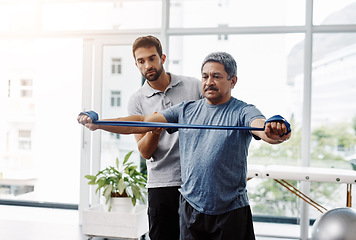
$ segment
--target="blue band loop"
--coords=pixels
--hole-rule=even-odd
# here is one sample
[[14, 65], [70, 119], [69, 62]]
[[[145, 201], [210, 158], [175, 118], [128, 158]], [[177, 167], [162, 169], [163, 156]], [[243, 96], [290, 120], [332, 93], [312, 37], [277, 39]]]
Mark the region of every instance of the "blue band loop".
[[85, 115], [89, 116], [92, 120], [93, 123], [96, 123], [97, 122], [99, 118], [98, 114], [94, 111], [84, 111], [86, 112], [82, 112], [78, 115]]
[[287, 132], [281, 135], [281, 137], [290, 133], [291, 132], [291, 128], [289, 122], [283, 118], [283, 117], [279, 115], [274, 115], [276, 116], [273, 116], [270, 118], [266, 120], [265, 125], [269, 122], [274, 122], [278, 121], [276, 122], [280, 121], [284, 122], [285, 125], [287, 129]]

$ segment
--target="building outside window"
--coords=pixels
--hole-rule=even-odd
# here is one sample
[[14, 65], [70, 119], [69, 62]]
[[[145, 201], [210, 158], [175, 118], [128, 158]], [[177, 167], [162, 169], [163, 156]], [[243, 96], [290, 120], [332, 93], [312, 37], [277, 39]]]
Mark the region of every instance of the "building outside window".
[[31, 136], [31, 131], [29, 130], [19, 130], [18, 135], [18, 149], [21, 150], [27, 150], [27, 151], [31, 150], [31, 141], [32, 143]]
[[111, 91], [111, 106], [114, 107], [120, 107], [121, 105], [121, 92], [119, 91]]
[[121, 59], [119, 58], [113, 58], [112, 61], [112, 74], [119, 74], [123, 73], [121, 72], [122, 70], [122, 66]]
[[29, 98], [32, 97], [32, 92], [33, 88], [32, 83], [32, 79], [20, 79], [20, 96], [25, 98]]

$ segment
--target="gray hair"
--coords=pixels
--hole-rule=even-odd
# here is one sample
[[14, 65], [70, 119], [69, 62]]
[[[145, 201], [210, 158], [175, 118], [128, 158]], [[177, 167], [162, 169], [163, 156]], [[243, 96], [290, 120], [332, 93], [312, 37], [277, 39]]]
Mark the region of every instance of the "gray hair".
[[233, 57], [229, 54], [225, 52], [213, 52], [215, 53], [210, 53], [204, 60], [202, 64], [201, 71], [203, 70], [204, 65], [208, 62], [216, 62], [221, 64], [224, 65], [225, 70], [227, 73], [229, 77], [229, 79], [237, 75], [237, 66], [236, 62]]

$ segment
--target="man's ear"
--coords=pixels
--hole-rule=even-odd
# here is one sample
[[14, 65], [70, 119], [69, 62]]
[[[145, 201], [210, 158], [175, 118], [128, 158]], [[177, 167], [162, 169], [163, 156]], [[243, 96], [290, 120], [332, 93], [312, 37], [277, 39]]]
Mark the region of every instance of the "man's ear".
[[163, 64], [164, 64], [166, 59], [166, 55], [164, 54], [163, 53], [161, 57], [162, 63]]
[[234, 87], [236, 84], [238, 79], [237, 76], [234, 76], [230, 79], [231, 83], [231, 88], [235, 88]]

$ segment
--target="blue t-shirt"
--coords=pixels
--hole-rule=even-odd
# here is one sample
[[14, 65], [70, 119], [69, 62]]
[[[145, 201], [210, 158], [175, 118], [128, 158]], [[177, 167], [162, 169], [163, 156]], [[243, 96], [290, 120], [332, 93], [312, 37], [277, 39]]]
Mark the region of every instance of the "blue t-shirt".
[[[211, 215], [218, 215], [248, 205], [248, 200], [246, 187], [247, 175], [247, 161], [248, 149], [252, 136], [251, 131], [200, 129], [187, 129], [181, 128], [179, 131], [179, 136], [181, 163], [181, 170], [183, 184], [180, 190], [182, 195], [194, 208], [200, 212]], [[251, 105], [232, 97], [228, 102], [220, 105], [212, 105], [207, 103], [205, 99], [194, 101], [185, 102], [169, 108], [162, 112], [168, 122], [174, 123], [208, 125], [243, 126], [250, 127], [250, 123], [257, 118], [265, 118], [255, 106]]]

